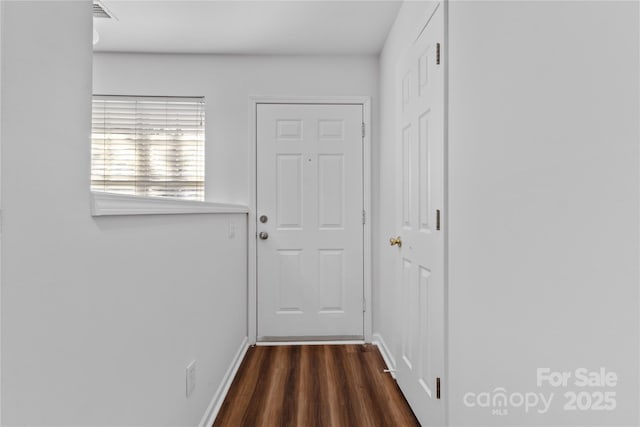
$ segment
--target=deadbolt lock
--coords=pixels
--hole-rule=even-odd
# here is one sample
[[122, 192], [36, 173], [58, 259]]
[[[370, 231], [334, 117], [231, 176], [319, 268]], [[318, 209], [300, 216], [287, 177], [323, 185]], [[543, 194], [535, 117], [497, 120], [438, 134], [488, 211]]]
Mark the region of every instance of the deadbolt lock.
[[262, 215], [259, 217], [259, 221], [262, 223], [266, 223], [268, 221], [268, 217], [266, 215]]
[[399, 236], [395, 238], [390, 238], [390, 245], [392, 246], [397, 245], [398, 247], [402, 247], [402, 241], [400, 236]]

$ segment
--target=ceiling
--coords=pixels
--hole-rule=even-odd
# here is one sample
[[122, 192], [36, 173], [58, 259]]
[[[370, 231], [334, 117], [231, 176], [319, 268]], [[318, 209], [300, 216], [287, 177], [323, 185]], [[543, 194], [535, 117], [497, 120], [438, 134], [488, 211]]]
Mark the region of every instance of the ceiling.
[[400, 5], [400, 1], [291, 0], [287, 1], [201, 0], [172, 1], [168, 0], [100, 0], [102, 4], [116, 19], [94, 18], [94, 29], [99, 33], [99, 41], [93, 46], [96, 52], [210, 53], [221, 54], [281, 54], [285, 55], [306, 54], [312, 55], [327, 54], [376, 54], [380, 52]]

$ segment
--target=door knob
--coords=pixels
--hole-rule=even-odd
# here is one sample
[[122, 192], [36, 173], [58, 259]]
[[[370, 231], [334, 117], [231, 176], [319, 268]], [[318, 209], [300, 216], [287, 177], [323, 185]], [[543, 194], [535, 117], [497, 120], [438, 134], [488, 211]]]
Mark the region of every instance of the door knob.
[[390, 245], [392, 246], [397, 245], [398, 247], [402, 247], [402, 241], [400, 236], [399, 236], [395, 238], [390, 238]]
[[269, 239], [268, 238], [269, 236], [267, 232], [263, 231], [259, 233], [259, 238], [263, 240]]

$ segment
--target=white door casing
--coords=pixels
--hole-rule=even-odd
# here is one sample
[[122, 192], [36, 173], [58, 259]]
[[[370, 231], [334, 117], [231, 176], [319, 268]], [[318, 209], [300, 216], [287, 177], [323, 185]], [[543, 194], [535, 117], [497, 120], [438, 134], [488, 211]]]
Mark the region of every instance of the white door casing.
[[256, 104], [256, 159], [257, 171], [256, 230], [263, 238], [257, 238], [257, 336], [259, 341], [354, 339], [363, 339], [363, 257], [364, 253], [363, 242], [363, 105], [267, 104]]
[[402, 243], [398, 250], [397, 284], [401, 297], [401, 352], [397, 367], [398, 383], [419, 420], [423, 426], [445, 425], [445, 411], [442, 392], [445, 354], [444, 237], [443, 209], [444, 205], [444, 155], [445, 133], [444, 71], [442, 45], [444, 33], [443, 7], [439, 3], [419, 36], [400, 61], [397, 75], [400, 92], [398, 130], [397, 222]]

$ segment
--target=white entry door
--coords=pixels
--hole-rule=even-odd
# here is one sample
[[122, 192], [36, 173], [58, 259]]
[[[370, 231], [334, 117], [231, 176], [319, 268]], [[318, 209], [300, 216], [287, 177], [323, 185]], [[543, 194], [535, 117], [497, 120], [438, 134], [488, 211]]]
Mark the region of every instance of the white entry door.
[[397, 282], [401, 291], [401, 356], [397, 366], [398, 383], [419, 420], [423, 426], [444, 425], [444, 408], [441, 385], [444, 369], [444, 228], [442, 213], [444, 202], [444, 70], [442, 59], [443, 21], [442, 6], [436, 9], [425, 28], [399, 64], [398, 83], [401, 95], [399, 102], [398, 153], [398, 227], [401, 244], [398, 248], [398, 272]]
[[257, 285], [258, 341], [314, 339], [363, 339], [363, 332], [363, 109], [363, 105], [257, 104]]

